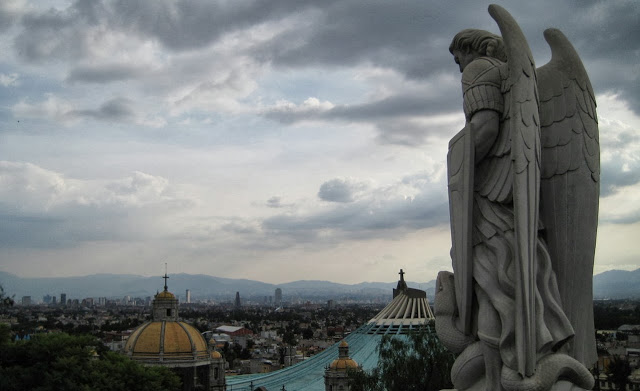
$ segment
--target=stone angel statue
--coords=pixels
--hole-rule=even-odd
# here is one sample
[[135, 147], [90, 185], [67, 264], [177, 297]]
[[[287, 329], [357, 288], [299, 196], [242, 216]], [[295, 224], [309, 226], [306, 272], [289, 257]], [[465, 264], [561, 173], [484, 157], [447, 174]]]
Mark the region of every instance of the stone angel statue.
[[452, 380], [457, 390], [583, 390], [592, 388], [594, 380], [587, 368], [597, 361], [592, 305], [592, 277], [597, 225], [599, 190], [599, 144], [595, 97], [588, 77], [576, 50], [558, 29], [547, 29], [544, 35], [551, 48], [552, 57], [549, 63], [537, 69], [525, 37], [512, 16], [500, 6], [490, 5], [489, 12], [498, 25], [503, 37], [481, 30], [463, 30], [454, 37], [450, 50], [462, 74], [463, 108], [467, 126], [449, 142], [448, 166], [453, 272], [439, 272], [435, 300], [436, 330], [445, 346], [459, 355], [452, 369]]

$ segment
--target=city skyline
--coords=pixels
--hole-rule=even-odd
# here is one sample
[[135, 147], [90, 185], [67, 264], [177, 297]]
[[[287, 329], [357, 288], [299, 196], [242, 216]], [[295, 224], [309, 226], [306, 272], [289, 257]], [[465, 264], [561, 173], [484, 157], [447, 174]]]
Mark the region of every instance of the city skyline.
[[[445, 161], [448, 141], [464, 124], [458, 69], [447, 49], [453, 35], [465, 27], [499, 31], [487, 11], [488, 1], [437, 2], [333, 1], [213, 2], [121, 1], [11, 0], [0, 3], [0, 170], [0, 270], [24, 277], [78, 276], [96, 273], [161, 275], [167, 261], [170, 274], [185, 273], [252, 279], [276, 284], [310, 278], [350, 284], [366, 281], [393, 281], [401, 267], [416, 281], [432, 281], [439, 270], [451, 270]], [[590, 76], [596, 95], [600, 125], [602, 181], [595, 274], [611, 269], [634, 270], [640, 263], [640, 101], [638, 60], [640, 43], [630, 37], [639, 36], [639, 2], [555, 2], [547, 0], [528, 4], [502, 2], [524, 30], [538, 67], [549, 61], [550, 52], [541, 32], [548, 27], [559, 27], [575, 45]]]

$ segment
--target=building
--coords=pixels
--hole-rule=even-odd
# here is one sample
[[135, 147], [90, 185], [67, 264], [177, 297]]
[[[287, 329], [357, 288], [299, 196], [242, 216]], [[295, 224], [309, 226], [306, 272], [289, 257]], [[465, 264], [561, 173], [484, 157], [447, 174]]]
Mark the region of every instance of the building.
[[64, 306], [65, 304], [66, 306], [67, 302], [66, 293], [61, 293], [60, 298], [60, 305]]
[[30, 306], [32, 304], [31, 301], [31, 296], [23, 296], [21, 300], [21, 304], [24, 306]]
[[185, 302], [189, 304], [190, 302], [191, 304], [191, 290], [189, 289], [186, 290], [186, 294], [185, 298], [186, 296]]
[[155, 295], [152, 305], [152, 320], [141, 325], [132, 332], [125, 345], [125, 353], [132, 359], [148, 366], [163, 366], [169, 368], [181, 377], [183, 385], [183, 391], [197, 390], [220, 391], [225, 390], [225, 361], [220, 353], [211, 349], [199, 331], [192, 326], [179, 320], [178, 300], [174, 294], [168, 291], [166, 281], [168, 277], [165, 273], [165, 285], [163, 291]]
[[280, 288], [276, 288], [275, 291], [275, 305], [277, 306], [281, 306], [282, 304], [282, 289]]
[[226, 334], [232, 337], [242, 336], [249, 335], [253, 335], [253, 332], [249, 329], [239, 326], [235, 326], [224, 325], [220, 326], [215, 329], [216, 333], [221, 333]]
[[349, 346], [347, 342], [343, 340], [340, 344], [338, 348], [339, 353], [338, 358], [333, 361], [325, 370], [324, 379], [325, 387], [325, 391], [350, 391], [348, 372], [350, 370], [359, 370], [360, 368], [354, 360], [349, 357]]
[[[253, 389], [260, 387], [270, 390], [279, 390], [284, 388], [288, 390], [323, 391], [327, 389], [325, 383], [327, 371], [336, 360], [336, 355], [340, 361], [341, 355], [346, 355], [345, 360], [352, 360], [358, 368], [369, 371], [376, 367], [378, 362], [378, 348], [380, 341], [384, 335], [405, 339], [410, 331], [421, 329], [434, 319], [428, 300], [424, 291], [407, 287], [403, 277], [405, 272], [401, 272], [397, 287], [394, 291], [393, 300], [374, 317], [353, 332], [344, 337], [343, 341], [332, 346], [317, 354], [289, 367], [267, 374], [257, 374], [236, 376], [227, 378], [228, 389], [238, 390]], [[329, 374], [331, 381], [336, 380], [340, 377], [334, 372]], [[340, 391], [340, 384], [336, 383], [333, 391]], [[343, 364], [336, 363], [336, 369]]]
[[240, 308], [241, 307], [241, 303], [240, 296], [239, 292], [236, 292], [235, 300], [235, 304], [234, 302], [236, 308]]

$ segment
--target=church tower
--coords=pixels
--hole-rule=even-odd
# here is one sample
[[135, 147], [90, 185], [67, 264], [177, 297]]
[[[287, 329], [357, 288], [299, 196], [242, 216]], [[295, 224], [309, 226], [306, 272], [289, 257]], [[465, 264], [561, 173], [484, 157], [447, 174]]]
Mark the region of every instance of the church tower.
[[349, 357], [349, 346], [347, 342], [343, 340], [338, 347], [339, 353], [338, 359], [334, 360], [325, 371], [324, 380], [325, 378], [325, 391], [350, 391], [348, 372], [350, 370], [359, 370], [361, 369], [355, 361]]
[[152, 313], [153, 321], [178, 321], [178, 300], [173, 293], [168, 291], [167, 280], [169, 278], [165, 272], [164, 280], [165, 278], [164, 290], [156, 295], [153, 301], [152, 307], [153, 307]]

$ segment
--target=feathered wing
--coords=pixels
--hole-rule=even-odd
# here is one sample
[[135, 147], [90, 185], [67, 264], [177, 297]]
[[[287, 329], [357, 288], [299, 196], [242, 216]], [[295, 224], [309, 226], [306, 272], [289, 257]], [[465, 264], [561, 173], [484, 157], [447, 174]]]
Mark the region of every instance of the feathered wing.
[[511, 153], [513, 177], [513, 198], [516, 240], [515, 273], [516, 284], [515, 295], [516, 311], [515, 315], [516, 329], [515, 337], [518, 371], [522, 376], [532, 376], [536, 366], [536, 305], [536, 252], [538, 221], [540, 175], [540, 135], [536, 72], [532, 54], [523, 33], [511, 15], [500, 6], [490, 5], [489, 12], [498, 25], [502, 34], [507, 55], [508, 77], [504, 88], [505, 106], [511, 133]]
[[563, 309], [570, 321], [576, 334], [570, 348], [573, 357], [589, 368], [597, 359], [594, 332], [592, 292], [593, 267], [597, 227], [600, 174], [599, 137], [594, 93], [585, 69], [576, 51], [564, 35], [558, 29], [547, 29], [544, 34], [552, 50], [552, 60], [537, 70], [540, 99], [540, 112], [542, 155], [541, 205], [540, 216], [545, 229], [544, 234], [558, 283]]

